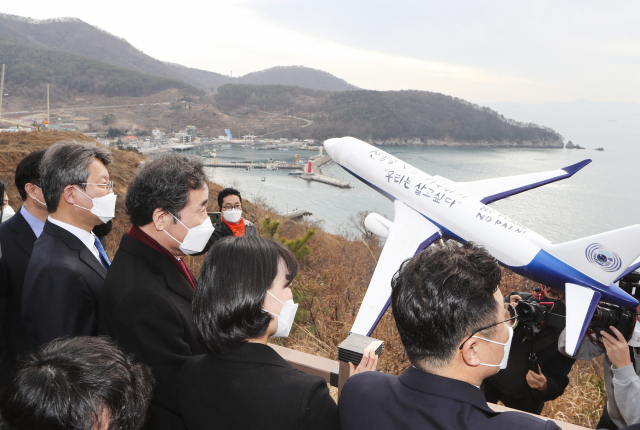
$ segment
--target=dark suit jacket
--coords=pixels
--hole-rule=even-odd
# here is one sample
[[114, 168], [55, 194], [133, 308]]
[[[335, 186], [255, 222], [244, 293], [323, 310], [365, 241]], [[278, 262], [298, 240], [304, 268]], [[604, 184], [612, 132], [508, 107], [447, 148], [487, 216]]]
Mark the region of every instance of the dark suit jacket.
[[188, 360], [183, 368], [180, 384], [180, 405], [188, 430], [231, 429], [293, 430], [340, 429], [337, 406], [330, 396], [326, 381], [320, 377], [306, 374], [290, 366], [277, 352], [267, 345], [255, 343], [246, 343], [238, 349], [230, 352], [194, 357]]
[[191, 308], [194, 290], [186, 279], [167, 257], [149, 246], [129, 236], [124, 234], [109, 270], [101, 299], [101, 309], [99, 321], [99, 334], [110, 336], [125, 352], [134, 354], [143, 362], [150, 366], [155, 380], [154, 392], [146, 428], [176, 430], [184, 428], [178, 401], [179, 372], [187, 358], [205, 352], [197, 340], [197, 331], [194, 325]]
[[21, 315], [23, 285], [26, 271], [36, 238], [35, 234], [18, 209], [14, 216], [0, 225], [0, 362], [0, 388], [4, 385], [16, 362], [17, 356], [29, 350], [26, 331]]
[[494, 412], [488, 406], [480, 389], [466, 382], [427, 373], [411, 367], [399, 377], [378, 372], [366, 372], [357, 374], [348, 379], [343, 388], [339, 403], [341, 425], [344, 430], [365, 429], [369, 430], [382, 429], [388, 430], [393, 429], [492, 430], [513, 429], [524, 430], [537, 429], [554, 430], [560, 428], [552, 421], [546, 421], [524, 413], [516, 412]]
[[41, 235], [35, 243], [25, 278], [22, 302], [22, 318], [26, 328], [30, 348], [34, 350], [54, 339], [66, 336], [93, 335], [97, 334], [98, 301], [107, 271], [90, 250], [73, 234], [47, 220]]

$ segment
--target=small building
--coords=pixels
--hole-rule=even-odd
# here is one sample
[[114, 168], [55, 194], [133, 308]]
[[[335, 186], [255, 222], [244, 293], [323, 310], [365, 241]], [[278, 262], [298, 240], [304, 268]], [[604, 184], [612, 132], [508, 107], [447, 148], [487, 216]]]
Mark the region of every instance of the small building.
[[152, 135], [155, 140], [159, 140], [163, 138], [165, 134], [164, 132], [163, 132], [159, 129], [153, 129], [152, 131]]
[[120, 140], [124, 145], [134, 144], [138, 142], [138, 138], [136, 136], [128, 135], [127, 136], [121, 137]]
[[197, 127], [195, 126], [189, 125], [188, 127], [187, 125], [185, 132], [194, 139], [197, 137]]

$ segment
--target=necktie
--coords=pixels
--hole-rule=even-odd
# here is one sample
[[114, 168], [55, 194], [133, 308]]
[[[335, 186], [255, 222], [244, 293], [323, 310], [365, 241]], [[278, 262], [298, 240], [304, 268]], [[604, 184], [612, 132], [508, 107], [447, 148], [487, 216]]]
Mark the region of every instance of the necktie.
[[108, 269], [111, 263], [107, 256], [107, 255], [99, 240], [97, 236], [95, 236], [94, 239], [94, 243], [99, 252], [100, 260], [105, 269], [109, 270]]

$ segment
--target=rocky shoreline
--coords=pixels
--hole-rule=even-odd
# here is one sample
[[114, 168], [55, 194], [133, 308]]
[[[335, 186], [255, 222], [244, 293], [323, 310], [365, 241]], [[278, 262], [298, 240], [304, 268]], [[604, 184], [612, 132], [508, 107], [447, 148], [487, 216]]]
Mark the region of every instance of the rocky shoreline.
[[404, 138], [384, 139], [367, 139], [367, 142], [373, 145], [381, 147], [387, 146], [404, 147], [460, 147], [499, 148], [534, 148], [557, 149], [564, 148], [564, 143], [559, 139], [555, 141], [525, 141], [520, 143], [509, 141], [502, 141], [498, 142], [492, 141], [467, 142], [463, 141], [439, 140], [414, 138], [402, 139]]

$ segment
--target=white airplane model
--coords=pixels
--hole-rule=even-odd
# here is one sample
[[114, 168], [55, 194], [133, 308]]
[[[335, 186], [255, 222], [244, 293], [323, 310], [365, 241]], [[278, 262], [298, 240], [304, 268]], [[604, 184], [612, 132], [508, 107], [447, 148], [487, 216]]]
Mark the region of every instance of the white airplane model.
[[393, 222], [373, 212], [365, 220], [366, 228], [387, 240], [351, 332], [369, 336], [390, 304], [392, 277], [405, 259], [410, 258], [443, 236], [462, 242], [472, 241], [484, 246], [502, 265], [536, 282], [566, 291], [567, 351], [574, 355], [600, 300], [630, 308], [636, 308], [639, 302], [613, 283], [640, 266], [640, 224], [560, 244], [554, 244], [517, 222], [486, 205], [492, 202], [571, 176], [592, 161], [586, 160], [558, 170], [470, 182], [455, 182], [439, 176], [431, 176], [372, 145], [351, 137], [325, 140], [324, 147], [334, 161], [354, 176], [391, 200], [394, 204], [395, 216]]

